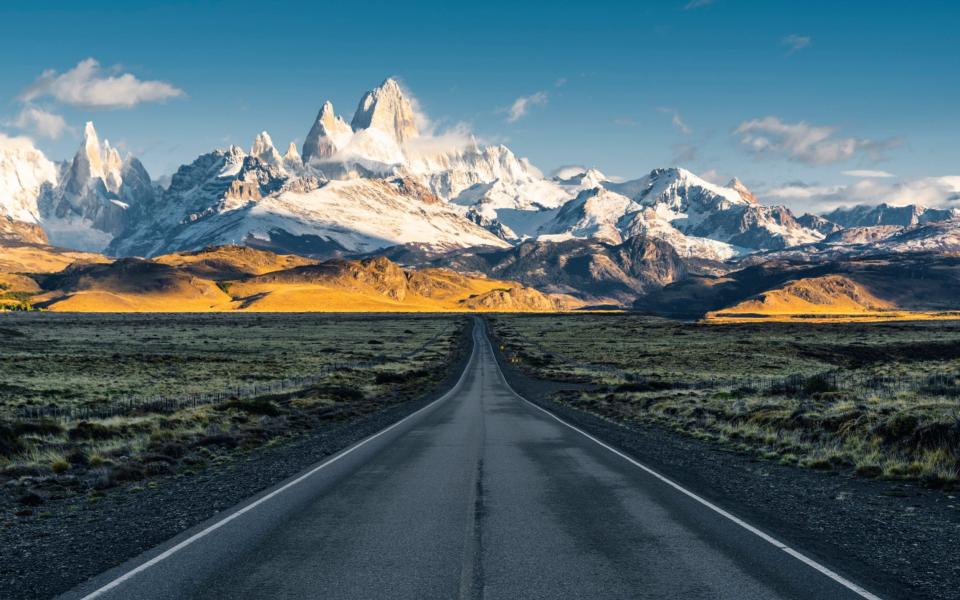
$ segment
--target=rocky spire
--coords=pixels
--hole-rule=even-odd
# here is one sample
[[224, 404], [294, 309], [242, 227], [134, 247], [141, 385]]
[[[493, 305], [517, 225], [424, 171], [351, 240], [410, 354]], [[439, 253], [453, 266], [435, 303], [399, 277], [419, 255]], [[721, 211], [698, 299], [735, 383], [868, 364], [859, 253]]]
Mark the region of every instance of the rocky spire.
[[349, 125], [341, 118], [335, 114], [332, 103], [328, 101], [323, 104], [314, 123], [303, 144], [302, 159], [305, 164], [313, 160], [323, 160], [331, 157], [349, 142], [353, 132]]
[[273, 144], [272, 139], [266, 131], [262, 131], [255, 138], [250, 151], [250, 155], [260, 159], [268, 164], [276, 166], [282, 166], [283, 159]]
[[85, 179], [92, 177], [101, 177], [103, 173], [103, 169], [100, 144], [96, 130], [92, 121], [88, 121], [85, 125], [84, 134], [80, 148], [74, 158], [74, 168], [76, 169], [78, 177]]
[[302, 158], [294, 142], [290, 142], [287, 150], [283, 157], [284, 161], [289, 164], [302, 164]]
[[398, 143], [402, 143], [419, 135], [416, 124], [416, 117], [412, 104], [404, 95], [396, 80], [388, 78], [377, 88], [366, 93], [361, 100], [351, 124], [354, 131], [371, 128], [375, 128], [393, 137]]

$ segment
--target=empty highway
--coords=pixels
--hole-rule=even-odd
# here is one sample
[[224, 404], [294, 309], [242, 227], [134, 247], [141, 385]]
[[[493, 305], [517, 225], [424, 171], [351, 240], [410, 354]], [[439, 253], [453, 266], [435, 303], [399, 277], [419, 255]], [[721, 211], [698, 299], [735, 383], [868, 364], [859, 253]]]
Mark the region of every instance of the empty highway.
[[444, 397], [388, 429], [332, 457], [325, 462], [67, 594], [66, 598], [399, 599], [707, 598], [756, 599], [785, 598], [875, 598], [870, 593], [795, 550], [686, 491], [516, 395], [504, 380], [480, 320], [476, 322], [473, 354], [458, 384]]

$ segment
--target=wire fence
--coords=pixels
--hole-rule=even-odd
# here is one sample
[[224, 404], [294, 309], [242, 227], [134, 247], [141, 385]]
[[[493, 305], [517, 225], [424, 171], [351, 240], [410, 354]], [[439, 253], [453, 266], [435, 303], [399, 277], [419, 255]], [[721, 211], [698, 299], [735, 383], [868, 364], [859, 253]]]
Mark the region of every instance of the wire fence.
[[390, 363], [407, 361], [435, 348], [437, 341], [444, 337], [452, 337], [459, 329], [453, 328], [440, 331], [413, 350], [393, 356], [379, 355], [368, 360], [330, 363], [310, 374], [248, 384], [238, 384], [212, 391], [173, 395], [128, 395], [97, 401], [90, 401], [82, 405], [64, 405], [22, 406], [15, 409], [16, 418], [24, 421], [57, 420], [63, 422], [100, 419], [138, 414], [169, 413], [188, 408], [220, 404], [233, 400], [248, 400], [266, 396], [290, 393], [304, 390], [338, 374], [376, 368]]

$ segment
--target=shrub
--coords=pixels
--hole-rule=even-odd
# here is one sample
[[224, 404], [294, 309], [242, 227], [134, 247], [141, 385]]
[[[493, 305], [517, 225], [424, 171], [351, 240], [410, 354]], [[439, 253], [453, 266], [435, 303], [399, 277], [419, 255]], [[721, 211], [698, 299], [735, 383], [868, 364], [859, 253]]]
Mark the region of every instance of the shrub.
[[377, 373], [375, 380], [375, 384], [401, 384], [412, 380], [421, 378], [429, 375], [425, 370], [413, 370], [412, 371], [396, 372], [391, 372], [389, 371]]
[[24, 449], [23, 445], [20, 440], [19, 436], [12, 428], [0, 422], [0, 455], [9, 457], [19, 453]]
[[120, 432], [113, 428], [97, 423], [82, 421], [70, 430], [68, 434], [71, 440], [104, 440], [117, 436]]

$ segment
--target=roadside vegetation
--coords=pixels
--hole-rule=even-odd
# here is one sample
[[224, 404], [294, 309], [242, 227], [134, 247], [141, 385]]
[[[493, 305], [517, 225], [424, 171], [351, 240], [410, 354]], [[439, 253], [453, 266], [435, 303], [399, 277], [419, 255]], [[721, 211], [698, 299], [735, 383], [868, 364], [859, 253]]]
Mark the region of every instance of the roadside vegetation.
[[[191, 476], [209, 468], [226, 468], [242, 455], [263, 446], [278, 444], [310, 430], [332, 426], [421, 396], [441, 380], [458, 351], [466, 322], [463, 317], [354, 315], [60, 315], [54, 314], [8, 314], [0, 320], [0, 485], [0, 502], [19, 517], [42, 516], [45, 501], [84, 494], [93, 503], [109, 489], [123, 487], [130, 491], [162, 485], [163, 478]], [[161, 408], [147, 400], [192, 398], [190, 405]], [[106, 410], [103, 418], [70, 418], [70, 410]]]
[[957, 487], [960, 462], [960, 321], [871, 324], [757, 324], [715, 325], [685, 323], [632, 315], [585, 315], [497, 316], [491, 323], [507, 359], [537, 377], [583, 384], [557, 393], [553, 400], [620, 422], [654, 424], [783, 463], [827, 471], [846, 470], [867, 478], [918, 479], [933, 487]]

